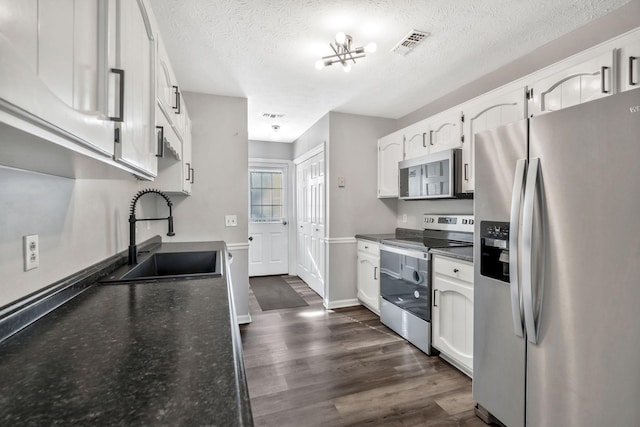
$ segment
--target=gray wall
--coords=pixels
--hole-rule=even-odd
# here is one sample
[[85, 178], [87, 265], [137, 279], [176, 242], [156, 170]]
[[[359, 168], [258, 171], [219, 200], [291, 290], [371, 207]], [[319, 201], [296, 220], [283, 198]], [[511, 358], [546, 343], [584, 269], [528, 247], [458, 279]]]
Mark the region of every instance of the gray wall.
[[329, 141], [329, 112], [319, 120], [293, 143], [293, 159], [295, 159], [321, 144], [327, 144]]
[[286, 143], [263, 141], [249, 140], [248, 143], [249, 144], [248, 149], [249, 158], [256, 159], [266, 159], [289, 160], [293, 160], [293, 143]]
[[[185, 92], [184, 97], [192, 123], [192, 164], [195, 170], [195, 180], [191, 196], [172, 196], [175, 206], [174, 212], [175, 236], [167, 239], [178, 241], [192, 241], [223, 240], [229, 243], [247, 243], [248, 234], [248, 176], [247, 99]], [[225, 217], [228, 213], [238, 215], [238, 227], [225, 227]], [[158, 224], [158, 232], [163, 233], [162, 224]]]
[[[327, 159], [328, 168], [327, 179], [327, 187], [329, 195], [329, 237], [351, 237], [360, 233], [384, 233], [395, 227], [396, 217], [396, 199], [377, 199], [377, 139], [393, 131], [396, 120], [342, 113], [330, 112], [330, 134]], [[338, 177], [345, 177], [345, 188], [338, 187]]]
[[[98, 180], [71, 179], [0, 167], [0, 210], [2, 216], [0, 226], [0, 307], [38, 290], [127, 248], [128, 244], [128, 222], [129, 204], [133, 196], [145, 183], [140, 183], [134, 178], [115, 180]], [[22, 235], [39, 234], [40, 266], [27, 272], [23, 271], [23, 250]], [[153, 236], [153, 232], [140, 223], [138, 227], [138, 242]], [[140, 206], [140, 212], [144, 212], [146, 207]]]
[[[557, 39], [491, 73], [486, 75], [427, 105], [397, 120], [397, 130], [471, 99], [552, 64], [638, 27], [640, 23], [640, 0], [635, 0], [613, 12]], [[398, 227], [418, 228], [423, 213], [452, 213], [473, 214], [473, 201], [398, 201]], [[402, 222], [405, 214], [408, 221]]]
[[610, 39], [619, 35], [637, 28], [640, 23], [640, 0], [635, 0], [618, 9], [577, 29], [490, 73], [468, 84], [462, 86], [458, 89], [435, 101], [422, 107], [398, 120], [397, 129], [400, 129], [501, 86]]

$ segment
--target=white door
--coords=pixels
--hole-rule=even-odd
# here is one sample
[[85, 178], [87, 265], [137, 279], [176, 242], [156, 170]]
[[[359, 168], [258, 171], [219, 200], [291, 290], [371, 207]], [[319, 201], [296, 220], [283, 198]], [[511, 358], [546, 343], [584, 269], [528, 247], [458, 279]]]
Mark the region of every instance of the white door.
[[287, 206], [287, 167], [263, 167], [251, 166], [249, 170], [249, 198], [249, 238], [250, 242], [249, 259], [249, 276], [288, 274], [288, 237]]
[[324, 297], [324, 234], [325, 222], [324, 203], [325, 199], [324, 176], [324, 153], [320, 153], [297, 165], [296, 169], [297, 205], [296, 213], [297, 223], [297, 273], [319, 296]]

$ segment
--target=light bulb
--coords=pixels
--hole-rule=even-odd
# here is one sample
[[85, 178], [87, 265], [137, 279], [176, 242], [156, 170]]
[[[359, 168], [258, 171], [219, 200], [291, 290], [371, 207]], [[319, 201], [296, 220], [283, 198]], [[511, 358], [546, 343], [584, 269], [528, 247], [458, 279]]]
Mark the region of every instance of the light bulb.
[[372, 42], [371, 42], [367, 44], [364, 49], [366, 53], [375, 53], [377, 49], [377, 47], [376, 43]]
[[318, 70], [320, 70], [324, 68], [325, 66], [324, 60], [320, 59], [319, 60], [315, 62], [315, 68]]
[[347, 73], [351, 71], [351, 64], [349, 63], [344, 63], [343, 66], [343, 70], [346, 74]]
[[335, 39], [337, 44], [340, 45], [344, 45], [346, 40], [346, 34], [343, 32], [338, 32], [336, 35]]

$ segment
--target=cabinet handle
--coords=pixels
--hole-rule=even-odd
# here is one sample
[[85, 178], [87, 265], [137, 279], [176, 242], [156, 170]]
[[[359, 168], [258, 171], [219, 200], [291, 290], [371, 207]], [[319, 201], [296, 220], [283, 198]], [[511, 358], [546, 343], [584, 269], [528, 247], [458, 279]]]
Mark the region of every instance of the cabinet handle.
[[120, 122], [124, 122], [124, 103], [125, 81], [125, 72], [123, 69], [111, 68], [109, 72], [119, 75], [119, 90], [118, 115], [114, 117], [109, 117], [110, 121]]
[[634, 86], [638, 84], [637, 82], [634, 82], [633, 75], [633, 65], [636, 60], [637, 62], [638, 57], [632, 56], [630, 56], [629, 59], [629, 84], [630, 86]]
[[430, 146], [431, 146], [435, 145], [433, 143], [433, 132], [435, 131], [431, 130], [430, 131], [430, 138], [429, 136], [430, 140]]
[[605, 76], [605, 72], [610, 68], [606, 66], [602, 66], [601, 69], [601, 93], [609, 93], [609, 90], [606, 90], [605, 85], [606, 87]]
[[374, 280], [378, 280], [377, 273], [377, 271], [378, 267], [376, 266], [374, 266]]
[[158, 135], [158, 154], [156, 154], [156, 157], [164, 157], [164, 127], [162, 126], [156, 126], [156, 129], [159, 130]]
[[185, 165], [187, 166], [187, 170], [188, 174], [186, 180], [186, 181], [190, 181], [191, 179], [191, 170], [192, 172], [191, 164], [188, 162], [186, 162]]
[[424, 133], [422, 134], [423, 144], [423, 148], [426, 148], [426, 133]]
[[173, 87], [175, 96], [175, 101], [176, 105], [172, 107], [172, 108], [177, 110], [176, 114], [180, 114], [180, 96], [179, 87], [174, 85]]
[[469, 181], [468, 174], [468, 163], [465, 163], [464, 166], [464, 179], [465, 181]]
[[433, 307], [438, 307], [436, 296], [438, 291], [437, 289], [434, 289], [433, 294]]
[[459, 271], [459, 269], [458, 268], [454, 268], [453, 271], [454, 273], [458, 273]]
[[195, 176], [195, 172], [194, 168], [190, 168], [191, 181], [189, 182], [192, 184], [194, 184]]

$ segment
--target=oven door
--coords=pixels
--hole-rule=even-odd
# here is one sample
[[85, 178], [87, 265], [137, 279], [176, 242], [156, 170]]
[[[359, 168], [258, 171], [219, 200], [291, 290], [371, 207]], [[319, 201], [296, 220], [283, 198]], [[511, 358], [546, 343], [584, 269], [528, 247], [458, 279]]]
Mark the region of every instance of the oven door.
[[380, 248], [380, 292], [383, 299], [427, 322], [431, 322], [431, 288], [429, 254], [421, 251], [407, 249], [390, 246], [382, 244]]

